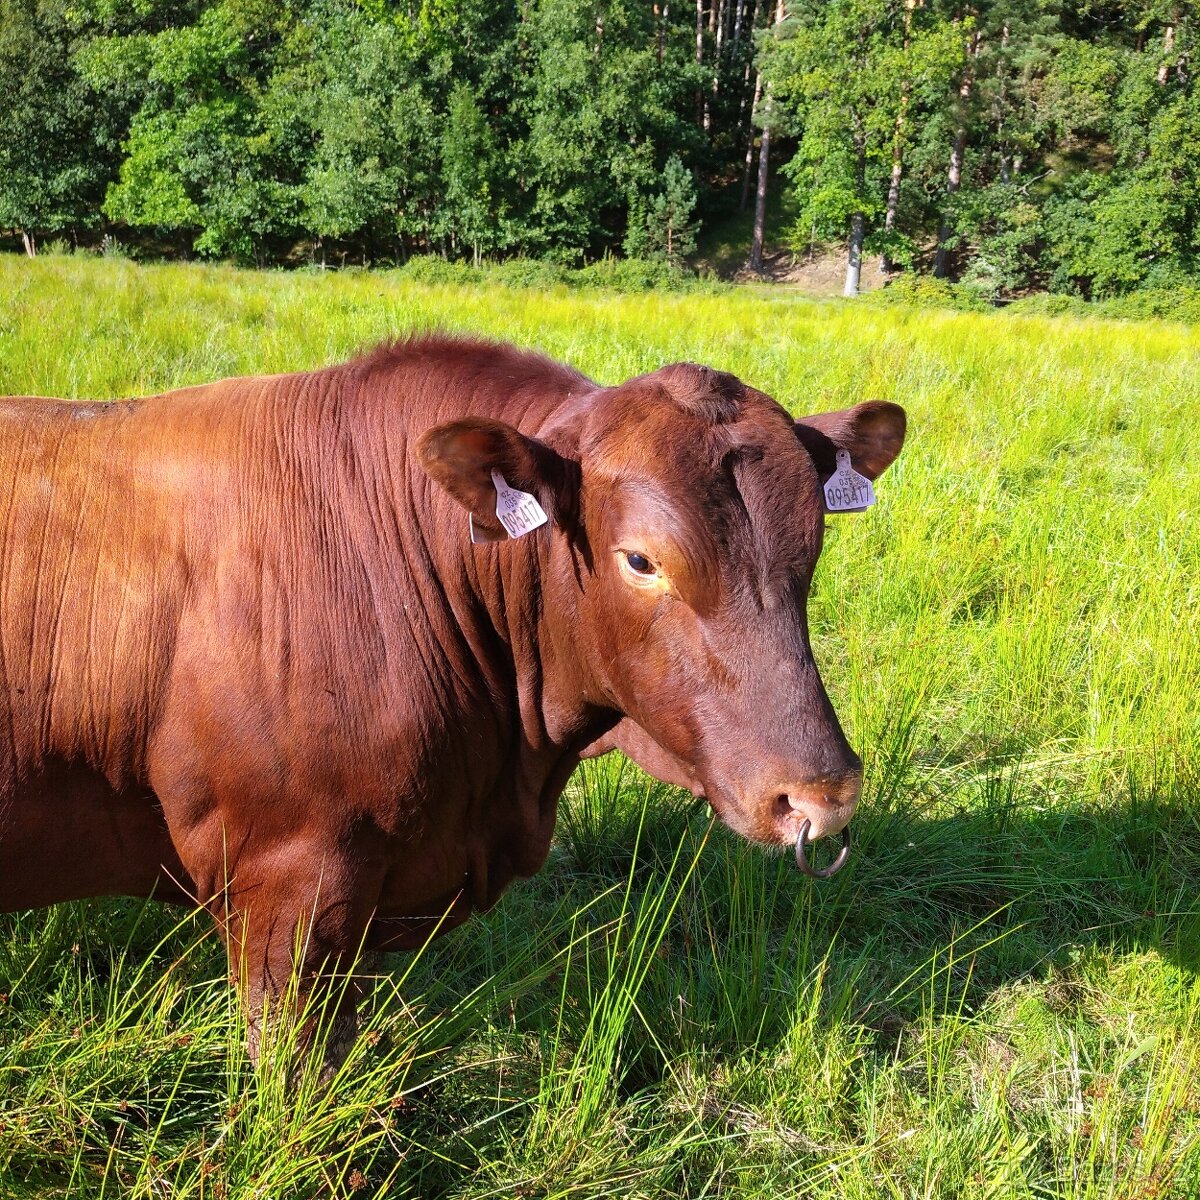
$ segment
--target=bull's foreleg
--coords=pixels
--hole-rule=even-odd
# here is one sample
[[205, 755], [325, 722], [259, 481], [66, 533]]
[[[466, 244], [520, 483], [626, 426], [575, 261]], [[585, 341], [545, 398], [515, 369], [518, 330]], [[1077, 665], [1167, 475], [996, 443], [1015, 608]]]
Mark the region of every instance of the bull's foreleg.
[[313, 848], [297, 848], [295, 852], [273, 854], [261, 864], [241, 857], [235, 877], [213, 899], [210, 905], [228, 950], [231, 973], [247, 1009], [249, 1054], [256, 1065], [269, 1045], [295, 1056], [289, 1068], [298, 1076], [303, 1068], [302, 1057], [316, 1050], [322, 1054], [320, 1081], [329, 1083], [352, 1046], [357, 1029], [356, 1006], [361, 990], [353, 975], [378, 893], [364, 885], [363, 871]]

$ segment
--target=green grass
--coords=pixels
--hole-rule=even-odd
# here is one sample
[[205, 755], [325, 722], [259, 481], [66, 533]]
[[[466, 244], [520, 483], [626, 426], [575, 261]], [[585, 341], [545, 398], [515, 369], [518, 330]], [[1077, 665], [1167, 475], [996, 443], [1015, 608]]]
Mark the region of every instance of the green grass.
[[834, 520], [809, 613], [833, 702], [868, 767], [852, 865], [823, 885], [713, 826], [703, 807], [613, 761], [591, 764], [572, 781], [547, 869], [509, 892], [496, 910], [415, 956], [386, 958], [377, 970], [360, 1041], [335, 1086], [324, 1092], [269, 1063], [250, 1073], [220, 951], [204, 920], [133, 902], [94, 902], [0, 919], [0, 1197], [236, 1198], [341, 1194], [399, 1197], [1074, 1197], [1120, 1199], [1200, 1196], [1200, 453], [1200, 332], [1166, 324], [889, 309], [739, 291], [679, 296], [420, 286], [376, 274], [269, 274], [59, 258], [0, 260], [0, 391], [108, 398], [236, 374], [297, 369], [335, 361], [387, 334], [439, 325], [534, 345], [609, 382], [685, 357], [733, 370], [801, 413], [881, 396], [909, 408], [911, 441], [868, 515]]

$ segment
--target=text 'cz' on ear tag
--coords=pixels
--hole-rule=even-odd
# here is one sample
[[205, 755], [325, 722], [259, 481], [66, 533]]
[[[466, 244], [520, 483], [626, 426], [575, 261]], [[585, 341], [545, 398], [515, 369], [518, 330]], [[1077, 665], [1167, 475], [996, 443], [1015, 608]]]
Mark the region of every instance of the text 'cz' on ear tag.
[[[549, 517], [533, 495], [511, 487], [499, 472], [492, 471], [491, 476], [497, 492], [496, 516], [510, 537], [519, 538], [548, 523]], [[481, 537], [471, 521], [471, 538], [473, 542], [494, 539]]]
[[835, 457], [836, 465], [835, 472], [824, 485], [824, 491], [826, 510], [831, 513], [837, 512], [842, 513], [862, 512], [877, 502], [871, 481], [853, 469], [848, 451], [838, 450]]

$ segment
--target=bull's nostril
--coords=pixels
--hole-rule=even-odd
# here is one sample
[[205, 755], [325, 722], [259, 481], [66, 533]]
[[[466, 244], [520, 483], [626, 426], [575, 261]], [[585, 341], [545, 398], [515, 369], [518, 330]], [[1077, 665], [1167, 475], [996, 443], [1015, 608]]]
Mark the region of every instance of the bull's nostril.
[[[806, 806], [806, 798], [799, 794], [787, 793], [779, 793], [776, 798], [775, 804], [778, 811], [781, 815], [787, 815], [791, 813], [804, 813]], [[820, 795], [820, 803], [829, 804], [829, 798], [824, 795]]]

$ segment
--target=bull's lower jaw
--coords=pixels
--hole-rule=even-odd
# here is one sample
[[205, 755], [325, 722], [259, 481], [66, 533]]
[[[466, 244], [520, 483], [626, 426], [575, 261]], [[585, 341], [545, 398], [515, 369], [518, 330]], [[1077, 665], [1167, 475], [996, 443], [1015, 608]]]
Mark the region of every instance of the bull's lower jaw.
[[714, 800], [711, 794], [699, 793], [700, 798], [706, 800], [718, 819], [738, 835], [755, 844], [775, 849], [791, 849], [796, 843], [803, 825], [809, 842], [837, 835], [848, 823], [853, 811], [845, 813], [835, 809], [827, 814], [818, 814], [817, 821], [807, 814], [785, 806], [782, 812], [777, 808], [743, 806], [726, 798]]

